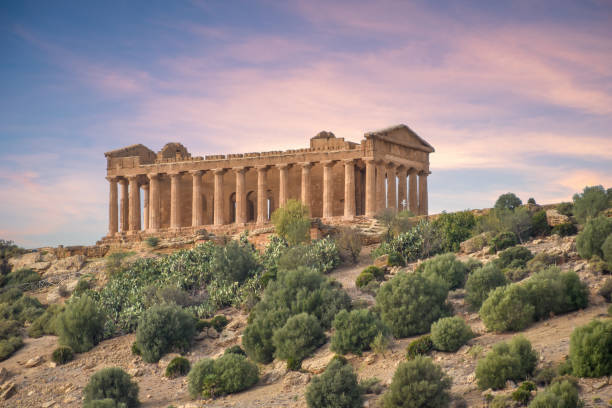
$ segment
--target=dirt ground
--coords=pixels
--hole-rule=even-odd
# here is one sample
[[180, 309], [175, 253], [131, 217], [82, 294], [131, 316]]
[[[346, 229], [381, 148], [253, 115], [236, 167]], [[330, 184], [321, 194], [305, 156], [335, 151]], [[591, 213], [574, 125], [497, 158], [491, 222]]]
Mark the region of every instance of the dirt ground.
[[[82, 405], [82, 390], [93, 373], [102, 368], [112, 366], [122, 367], [132, 375], [140, 388], [140, 399], [144, 408], [176, 406], [181, 407], [305, 407], [304, 392], [311, 377], [322, 371], [333, 354], [329, 350], [329, 343], [318, 350], [314, 356], [304, 361], [302, 372], [287, 372], [282, 361], [261, 367], [261, 380], [257, 386], [247, 391], [215, 400], [193, 400], [188, 396], [186, 378], [168, 379], [163, 375], [165, 366], [173, 355], [164, 357], [159, 364], [148, 364], [130, 353], [134, 335], [127, 335], [104, 341], [89, 352], [77, 355], [74, 361], [55, 368], [50, 362], [50, 356], [57, 344], [57, 338], [53, 336], [25, 340], [25, 346], [10, 358], [0, 364], [0, 368], [7, 368], [11, 380], [17, 385], [15, 394], [7, 400], [0, 402], [0, 407], [78, 407]], [[540, 354], [541, 364], [556, 364], [562, 361], [569, 352], [569, 338], [575, 328], [597, 318], [607, 319], [607, 307], [602, 298], [594, 294], [605, 277], [593, 275], [581, 260], [573, 259], [562, 265], [563, 269], [577, 270], [581, 278], [588, 283], [592, 293], [590, 306], [586, 309], [549, 319], [532, 325], [523, 332]], [[483, 392], [477, 389], [474, 372], [479, 350], [482, 357], [493, 344], [510, 339], [514, 334], [497, 334], [485, 332], [483, 324], [476, 314], [468, 312], [462, 303], [461, 292], [453, 299], [459, 313], [479, 335], [455, 353], [433, 352], [432, 357], [453, 379], [452, 394], [463, 397], [470, 407], [485, 406]], [[405, 357], [405, 348], [413, 338], [393, 340], [384, 357], [368, 351], [361, 356], [347, 356], [361, 379], [376, 377], [385, 385], [389, 384], [396, 367]], [[186, 356], [192, 364], [204, 357], [217, 357], [226, 347], [240, 343], [240, 337], [246, 323], [246, 313], [233, 309], [222, 310], [232, 321], [217, 339], [203, 335]], [[363, 268], [371, 263], [370, 248], [365, 248], [357, 265], [340, 267], [329, 275], [341, 283], [353, 299], [373, 304], [374, 299], [371, 295], [363, 293], [355, 287], [354, 281]], [[581, 395], [587, 406], [606, 407], [612, 398], [612, 378], [581, 379]], [[548, 251], [555, 248], [556, 242], [549, 239], [526, 245], [534, 252]], [[25, 368], [24, 364], [35, 356], [41, 356], [45, 361], [33, 368]], [[375, 407], [380, 396], [367, 395], [365, 407]]]

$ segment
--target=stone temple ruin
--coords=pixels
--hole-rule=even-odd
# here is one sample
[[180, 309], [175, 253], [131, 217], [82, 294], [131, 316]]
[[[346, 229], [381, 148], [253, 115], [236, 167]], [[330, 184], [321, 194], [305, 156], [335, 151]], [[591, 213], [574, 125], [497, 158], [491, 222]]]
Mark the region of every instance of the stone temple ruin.
[[429, 173], [429, 155], [435, 149], [404, 124], [385, 129], [366, 133], [361, 143], [350, 142], [324, 131], [310, 139], [310, 147], [294, 150], [192, 157], [185, 147], [178, 143], [168, 143], [157, 154], [141, 144], [134, 145], [105, 153], [107, 160], [107, 178], [110, 187], [108, 240], [172, 232], [178, 234], [191, 234], [205, 226], [213, 230], [228, 224], [240, 226], [267, 224], [274, 209], [282, 206], [289, 199], [299, 199], [309, 207], [312, 217], [327, 219], [341, 218], [350, 220], [357, 216], [371, 217], [384, 208], [407, 209], [418, 215], [428, 215], [427, 177]]

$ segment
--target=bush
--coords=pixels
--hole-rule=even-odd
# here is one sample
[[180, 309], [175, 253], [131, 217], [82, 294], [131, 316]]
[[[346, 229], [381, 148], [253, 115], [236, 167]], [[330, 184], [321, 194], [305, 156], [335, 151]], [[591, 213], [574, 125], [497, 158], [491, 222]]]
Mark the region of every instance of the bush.
[[449, 290], [456, 289], [464, 286], [468, 271], [468, 269], [465, 264], [457, 259], [454, 254], [450, 253], [438, 255], [421, 263], [417, 269], [417, 272], [421, 273], [425, 276], [429, 277], [436, 276], [440, 277], [446, 284]]
[[420, 274], [412, 274], [400, 273], [389, 281], [383, 284], [377, 293], [376, 304], [383, 322], [388, 326], [395, 337], [400, 338], [427, 332], [434, 321], [449, 314], [449, 306], [445, 303], [448, 291], [446, 285], [436, 276], [428, 278]]
[[147, 310], [142, 316], [139, 322], [136, 334], [136, 341], [141, 352], [143, 360], [150, 363], [158, 361], [164, 354], [175, 349], [181, 352], [187, 351], [190, 347], [196, 333], [195, 326], [195, 319], [187, 312], [175, 305], [156, 305]]
[[280, 256], [277, 267], [280, 270], [293, 270], [302, 267], [308, 267], [321, 273], [327, 273], [339, 266], [341, 261], [339, 252], [335, 242], [329, 238], [316, 240], [307, 245], [303, 244], [292, 247]]
[[568, 202], [564, 202], [562, 203], [561, 203], [556, 206], [556, 210], [561, 214], [569, 217], [573, 215], [573, 203]]
[[557, 370], [552, 367], [543, 367], [536, 372], [533, 379], [536, 384], [543, 386], [549, 385], [557, 375]]
[[605, 241], [612, 233], [612, 219], [602, 215], [596, 218], [588, 219], [584, 228], [578, 235], [576, 239], [576, 247], [580, 256], [585, 259], [589, 259], [595, 255], [603, 258], [602, 246]]
[[355, 283], [356, 287], [360, 288], [360, 289], [365, 287], [371, 282], [375, 281], [376, 279], [374, 275], [370, 272], [365, 270], [360, 273], [356, 279]]
[[150, 236], [152, 237], [147, 237], [145, 240], [146, 245], [150, 247], [150, 248], [154, 248], [158, 246], [160, 240], [158, 237]]
[[406, 349], [406, 358], [410, 360], [416, 358], [417, 356], [421, 356], [429, 354], [434, 349], [434, 345], [430, 335], [426, 335], [418, 338], [414, 340], [409, 343]]
[[10, 338], [0, 340], [0, 361], [4, 360], [11, 356], [12, 354], [23, 346], [23, 341], [20, 335], [13, 337], [8, 337]]
[[264, 292], [262, 299], [254, 308], [249, 316], [248, 323], [243, 335], [242, 344], [249, 357], [258, 362], [266, 363], [271, 361], [275, 348], [271, 341], [274, 331], [282, 327], [289, 317], [305, 312], [317, 318], [324, 329], [329, 328], [335, 315], [342, 309], [349, 309], [351, 304], [350, 297], [338, 284], [326, 278], [319, 273], [303, 267], [298, 269], [289, 271], [279, 271], [277, 280], [270, 282]]
[[577, 408], [583, 406], [583, 405], [579, 398], [578, 385], [570, 380], [565, 379], [560, 381], [555, 382], [545, 390], [538, 393], [531, 403], [529, 404], [529, 408], [555, 408], [559, 407], [566, 408]]
[[465, 287], [466, 293], [465, 299], [472, 310], [478, 310], [486, 299], [491, 291], [492, 290], [498, 287], [506, 285], [507, 281], [504, 275], [495, 263], [491, 262], [469, 274]]
[[5, 279], [4, 286], [15, 286], [26, 285], [30, 283], [38, 282], [41, 278], [39, 274], [31, 269], [22, 268], [18, 270], [11, 272], [7, 274]]
[[534, 213], [532, 217], [532, 223], [530, 235], [536, 237], [547, 236], [551, 233], [551, 228], [547, 221], [546, 211], [541, 210]]
[[274, 332], [272, 342], [275, 348], [275, 356], [280, 359], [288, 361], [288, 366], [298, 368], [302, 360], [311, 354], [320, 346], [325, 342], [325, 335], [316, 317], [305, 313], [301, 313], [291, 317], [286, 322], [284, 326]]
[[597, 293], [605, 299], [608, 303], [612, 302], [612, 278], [608, 278], [604, 283]]
[[271, 220], [274, 225], [277, 234], [287, 240], [290, 245], [296, 245], [304, 242], [308, 242], [310, 238], [310, 226], [311, 224], [308, 207], [304, 205], [299, 201], [291, 199], [286, 202], [284, 206], [277, 209], [272, 213]]
[[515, 246], [502, 251], [499, 253], [499, 257], [493, 261], [500, 269], [509, 268], [518, 268], [525, 267], [528, 261], [529, 261], [534, 257], [530, 250], [522, 246]]
[[392, 253], [388, 255], [388, 260], [387, 264], [392, 267], [397, 266], [403, 267], [405, 264], [404, 258], [399, 254], [397, 253]]
[[226, 316], [222, 315], [217, 315], [212, 318], [210, 322], [212, 327], [218, 332], [220, 332], [228, 325], [229, 321]]
[[387, 335], [388, 330], [375, 313], [368, 309], [357, 309], [350, 312], [343, 310], [338, 313], [335, 318], [332, 326], [335, 330], [331, 339], [331, 350], [338, 353], [343, 354], [350, 352], [360, 355], [364, 351], [370, 349], [370, 345], [379, 334]]
[[125, 408], [128, 406], [123, 403], [118, 403], [114, 400], [110, 398], [100, 399], [92, 400], [83, 404], [83, 408]]
[[188, 388], [190, 395], [194, 398], [201, 396], [208, 398], [212, 398], [228, 394], [239, 392], [249, 388], [256, 384], [259, 378], [258, 370], [257, 366], [250, 362], [244, 356], [232, 353], [223, 355], [215, 360], [206, 358], [197, 362], [191, 369], [188, 375]]
[[562, 223], [557, 225], [552, 228], [551, 232], [552, 234], [556, 234], [562, 237], [577, 235], [578, 231], [577, 227], [574, 224], [570, 222], [565, 222], [567, 223]]
[[423, 259], [441, 252], [442, 241], [439, 232], [433, 224], [424, 219], [419, 221], [416, 225], [407, 231], [401, 233], [389, 241], [385, 241], [377, 248], [371, 254], [373, 258], [386, 254], [390, 255], [395, 254], [401, 256], [404, 264], [414, 261], [418, 259]]
[[333, 359], [322, 374], [314, 377], [308, 386], [305, 395], [307, 404], [309, 408], [355, 408], [362, 407], [363, 403], [362, 390], [357, 381], [357, 377], [351, 365], [340, 359]]
[[383, 397], [382, 405], [384, 408], [407, 407], [444, 407], [448, 406], [450, 399], [450, 395], [451, 379], [443, 372], [441, 368], [433, 363], [430, 358], [419, 356], [414, 359], [400, 363], [394, 375], [388, 390]]
[[518, 239], [515, 233], [508, 231], [503, 231], [498, 234], [491, 239], [491, 251], [494, 253], [500, 251], [518, 244]]
[[56, 327], [59, 338], [59, 344], [70, 347], [77, 353], [88, 351], [96, 345], [102, 340], [104, 327], [105, 317], [98, 304], [88, 295], [83, 295], [67, 303], [65, 310], [58, 315], [56, 321]]
[[526, 405], [530, 401], [532, 396], [531, 392], [537, 390], [536, 386], [533, 382], [529, 381], [525, 381], [514, 391], [512, 393], [512, 399], [522, 405]]
[[513, 210], [517, 208], [522, 205], [522, 201], [513, 193], [508, 193], [500, 195], [495, 204], [494, 207], [497, 210]]
[[73, 360], [74, 356], [73, 350], [69, 347], [63, 346], [59, 346], [53, 351], [52, 356], [52, 360], [56, 363], [61, 365]]
[[436, 349], [442, 351], [455, 352], [469, 340], [474, 336], [470, 328], [461, 317], [455, 316], [451, 317], [443, 318], [432, 324], [431, 329], [431, 339]]
[[133, 252], [113, 252], [115, 253], [108, 254], [105, 258], [105, 263], [107, 275], [111, 277], [123, 270], [125, 264], [124, 260], [133, 254]]
[[48, 306], [44, 313], [34, 320], [28, 329], [28, 335], [33, 338], [38, 338], [44, 335], [57, 335], [56, 320], [59, 315], [64, 309], [64, 305], [53, 304]]
[[259, 266], [255, 257], [255, 252], [249, 243], [245, 245], [235, 240], [232, 240], [224, 246], [216, 246], [211, 262], [211, 268], [214, 274], [221, 280], [225, 280], [231, 282], [243, 282], [249, 277], [253, 276], [258, 271]]
[[469, 257], [464, 263], [467, 268], [469, 273], [471, 273], [480, 268], [483, 267], [483, 263], [477, 259]]
[[460, 243], [471, 237], [474, 228], [476, 224], [476, 220], [474, 214], [470, 211], [460, 211], [462, 212], [448, 213], [444, 212], [437, 217], [433, 222], [434, 227], [438, 232], [441, 239], [441, 248], [443, 251], [456, 252], [460, 249]]
[[170, 361], [165, 370], [165, 376], [169, 378], [174, 378], [187, 375], [189, 372], [191, 367], [189, 362], [185, 357], [177, 356]]
[[35, 298], [28, 296], [21, 296], [16, 301], [0, 304], [0, 318], [11, 320], [15, 320], [23, 324], [26, 322], [32, 322], [45, 312], [41, 303]]
[[609, 268], [612, 269], [612, 234], [610, 234], [606, 239], [603, 244], [602, 243], [601, 250], [603, 255], [603, 259], [607, 262]]
[[571, 362], [572, 371], [575, 376], [582, 377], [600, 377], [612, 374], [612, 320], [603, 321], [595, 320], [584, 326], [576, 328], [571, 335], [569, 359]]
[[588, 303], [588, 289], [586, 284], [582, 283], [575, 272], [571, 271], [562, 273], [559, 268], [553, 266], [535, 274], [525, 282], [524, 287], [527, 288], [529, 301], [534, 307], [534, 318], [538, 320], [550, 317], [551, 314], [558, 314], [567, 312], [586, 307]]
[[582, 194], [575, 194], [573, 198], [573, 213], [577, 220], [583, 225], [588, 219], [596, 217], [600, 212], [609, 207], [609, 199], [603, 187], [601, 185], [595, 186], [585, 187]]
[[88, 290], [92, 289], [93, 287], [93, 283], [94, 283], [92, 278], [83, 277], [78, 280], [78, 281], [73, 293], [74, 296], [79, 296], [81, 295]]
[[336, 238], [336, 244], [339, 250], [341, 257], [346, 260], [349, 260], [353, 263], [357, 263], [363, 246], [362, 239], [362, 234], [356, 229], [348, 227], [340, 228], [340, 232]]
[[534, 306], [529, 303], [529, 292], [522, 286], [515, 284], [505, 286], [496, 288], [491, 291], [488, 297], [481, 306], [479, 313], [487, 329], [498, 332], [511, 331], [519, 331], [523, 329], [533, 322], [534, 314]]
[[371, 350], [375, 353], [384, 356], [390, 345], [391, 341], [390, 336], [386, 335], [382, 332], [379, 332], [374, 338], [370, 345]]
[[475, 372], [479, 388], [484, 389], [500, 389], [505, 387], [507, 379], [516, 381], [525, 379], [534, 372], [538, 359], [538, 355], [532, 348], [530, 342], [521, 336], [516, 336], [508, 343], [504, 342], [494, 345], [492, 351], [487, 354], [484, 358], [479, 360]]
[[123, 403], [129, 408], [136, 407], [139, 405], [138, 394], [138, 385], [130, 380], [130, 376], [120, 368], [116, 367], [110, 367], [98, 371], [92, 376], [83, 391], [85, 405], [95, 400], [111, 399], [117, 403]]
[[247, 355], [245, 351], [238, 345], [235, 345], [228, 348], [227, 347], [223, 354], [237, 354], [242, 355], [246, 357]]

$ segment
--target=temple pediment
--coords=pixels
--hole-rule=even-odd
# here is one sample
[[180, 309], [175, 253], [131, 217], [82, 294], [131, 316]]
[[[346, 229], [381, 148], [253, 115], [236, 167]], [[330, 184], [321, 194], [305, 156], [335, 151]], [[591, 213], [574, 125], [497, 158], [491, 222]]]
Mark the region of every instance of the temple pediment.
[[434, 147], [432, 146], [426, 141], [415, 133], [414, 131], [404, 124], [400, 124], [395, 126], [375, 131], [365, 133], [364, 137], [367, 139], [379, 139], [391, 143], [396, 144], [431, 153], [435, 151]]
[[145, 146], [141, 144], [135, 144], [122, 148], [110, 151], [105, 153], [105, 157], [109, 159], [113, 158], [130, 157], [139, 157], [142, 164], [147, 163], [153, 163], [157, 154]]

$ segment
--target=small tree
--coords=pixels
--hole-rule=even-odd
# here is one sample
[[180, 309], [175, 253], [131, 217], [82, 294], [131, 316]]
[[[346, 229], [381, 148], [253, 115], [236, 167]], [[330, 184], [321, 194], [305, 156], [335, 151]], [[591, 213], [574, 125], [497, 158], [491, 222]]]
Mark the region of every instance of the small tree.
[[571, 362], [572, 371], [575, 376], [582, 377], [600, 377], [612, 374], [612, 320], [603, 321], [595, 320], [586, 325], [576, 328], [571, 335], [569, 358]]
[[370, 345], [379, 334], [387, 335], [388, 330], [375, 313], [368, 309], [357, 309], [350, 312], [343, 310], [336, 315], [332, 326], [335, 330], [332, 336], [331, 343], [331, 350], [338, 353], [343, 354], [350, 352], [360, 355], [364, 351], [369, 349]]
[[603, 259], [607, 262], [610, 269], [612, 269], [612, 234], [610, 234], [606, 239], [602, 245], [601, 248]]
[[479, 388], [484, 389], [490, 388], [495, 389], [504, 388], [507, 380], [521, 380], [532, 374], [537, 364], [538, 356], [531, 346], [530, 342], [522, 336], [516, 336], [508, 343], [502, 342], [493, 346], [493, 350], [482, 359], [478, 361], [475, 374], [477, 379]]
[[444, 212], [432, 222], [442, 238], [442, 248], [444, 251], [455, 252], [460, 249], [460, 243], [464, 241], [470, 237], [476, 224], [476, 219], [474, 215], [471, 211], [460, 211], [462, 212], [448, 213]]
[[353, 263], [357, 263], [363, 246], [361, 233], [356, 229], [348, 227], [342, 227], [336, 239], [336, 243], [340, 252], [341, 256], [345, 259], [349, 260]]
[[534, 314], [534, 306], [529, 303], [529, 292], [523, 287], [517, 284], [513, 284], [499, 287], [490, 292], [488, 297], [480, 309], [479, 313], [487, 329], [498, 332], [511, 331], [519, 331], [523, 329], [533, 322]]
[[491, 291], [496, 288], [508, 284], [505, 276], [495, 263], [491, 262], [476, 270], [470, 274], [465, 285], [466, 293], [466, 301], [472, 310], [478, 310], [486, 299]]
[[211, 268], [214, 274], [221, 280], [226, 280], [232, 282], [242, 282], [257, 272], [258, 265], [253, 248], [249, 245], [244, 245], [236, 240], [232, 240], [224, 246], [220, 246], [216, 247], [211, 263]]
[[468, 268], [464, 263], [457, 259], [453, 253], [448, 253], [446, 254], [438, 255], [421, 263], [417, 269], [417, 272], [421, 272], [426, 276], [430, 276], [434, 275], [440, 277], [447, 285], [448, 289], [455, 289], [463, 287], [468, 273]]
[[353, 368], [344, 359], [334, 358], [329, 364], [324, 372], [320, 375], [313, 378], [306, 390], [306, 400], [309, 408], [357, 408], [362, 407], [363, 403], [362, 390], [357, 381], [357, 377], [354, 372]]
[[435, 408], [448, 406], [450, 401], [450, 395], [451, 379], [445, 374], [439, 366], [433, 364], [430, 358], [419, 356], [414, 359], [400, 363], [394, 375], [388, 390], [384, 395], [382, 406], [385, 408], [393, 408], [400, 407], [405, 408], [430, 407]]
[[494, 207], [497, 210], [503, 210], [501, 209], [509, 210], [513, 210], [517, 208], [522, 205], [522, 201], [513, 193], [509, 193], [504, 194], [500, 195], [495, 204]]
[[437, 350], [451, 352], [455, 352], [469, 340], [473, 337], [473, 333], [470, 328], [461, 317], [455, 316], [451, 317], [442, 318], [431, 325], [431, 338], [434, 345]]
[[84, 352], [89, 350], [99, 343], [103, 339], [103, 334], [105, 317], [98, 304], [89, 295], [84, 295], [69, 302], [64, 311], [56, 318], [56, 328], [59, 335], [59, 344], [70, 347], [76, 352]]
[[583, 230], [578, 235], [576, 239], [576, 247], [580, 256], [585, 259], [589, 259], [595, 255], [603, 259], [602, 247], [605, 241], [612, 233], [612, 219], [602, 215], [588, 220]]
[[562, 376], [560, 380], [556, 381], [549, 387], [538, 393], [529, 405], [529, 408], [543, 408], [562, 407], [566, 408], [575, 407], [580, 407], [583, 405], [579, 398], [579, 392], [577, 383], [567, 379], [562, 379]]
[[286, 239], [290, 245], [295, 245], [309, 241], [310, 221], [308, 207], [304, 205], [299, 201], [291, 199], [286, 202], [284, 206], [275, 210], [272, 215], [272, 222], [278, 235]]
[[275, 355], [278, 359], [287, 360], [288, 368], [295, 369], [299, 368], [302, 360], [311, 354], [315, 350], [325, 342], [325, 335], [317, 319], [313, 316], [306, 313], [301, 313], [288, 319], [284, 326], [274, 332], [272, 342], [276, 350]]
[[610, 204], [609, 199], [602, 185], [597, 186], [590, 186], [585, 187], [582, 194], [575, 194], [573, 198], [574, 206], [573, 213], [577, 220], [583, 225], [588, 219], [596, 217], [600, 212], [607, 208]]
[[83, 391], [84, 397], [84, 401], [86, 404], [96, 400], [110, 399], [117, 403], [123, 403], [129, 408], [136, 407], [139, 405], [138, 394], [138, 385], [130, 380], [130, 376], [120, 368], [116, 367], [105, 368], [95, 373], [90, 379]]
[[188, 376], [188, 388], [190, 395], [194, 398], [201, 396], [208, 398], [212, 398], [228, 394], [239, 392], [249, 388], [256, 384], [259, 379], [258, 369], [256, 365], [246, 359], [248, 358], [238, 354], [231, 353], [223, 355], [215, 360], [206, 358], [197, 362], [192, 368]]

